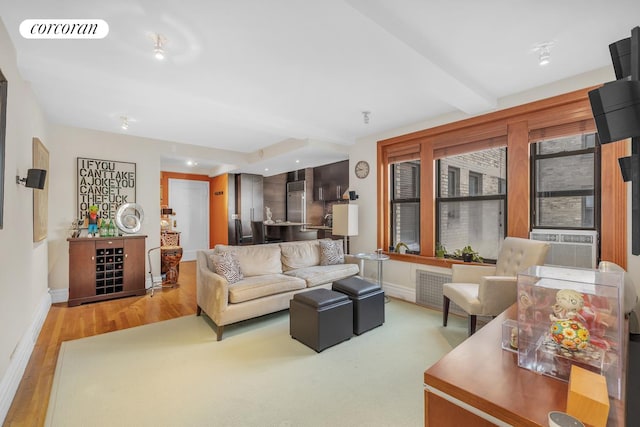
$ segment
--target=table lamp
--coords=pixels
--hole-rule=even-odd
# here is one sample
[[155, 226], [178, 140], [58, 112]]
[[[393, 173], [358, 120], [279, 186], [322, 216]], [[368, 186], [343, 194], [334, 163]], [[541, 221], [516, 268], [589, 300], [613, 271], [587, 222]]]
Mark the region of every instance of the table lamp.
[[358, 205], [353, 204], [337, 204], [333, 206], [333, 214], [332, 235], [344, 236], [344, 250], [345, 254], [348, 253], [348, 236], [358, 236]]

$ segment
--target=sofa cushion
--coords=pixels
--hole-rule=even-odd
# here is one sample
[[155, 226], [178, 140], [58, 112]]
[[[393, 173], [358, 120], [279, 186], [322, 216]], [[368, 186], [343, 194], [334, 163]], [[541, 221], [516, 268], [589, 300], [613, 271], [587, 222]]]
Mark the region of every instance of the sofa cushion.
[[293, 270], [285, 272], [286, 275], [304, 279], [308, 288], [328, 283], [345, 278], [358, 274], [359, 270], [358, 266], [355, 264], [335, 264], [337, 265], [319, 266], [315, 266]]
[[246, 277], [242, 280], [234, 284], [229, 286], [229, 303], [239, 303], [272, 295], [306, 288], [306, 284], [304, 280], [294, 277], [281, 274], [267, 274], [258, 276]]
[[267, 274], [278, 274], [282, 273], [281, 254], [280, 246], [277, 244], [268, 244], [266, 245], [257, 245], [237, 246], [217, 245], [215, 249], [217, 253], [229, 251], [235, 253], [240, 264], [240, 268], [245, 278]]
[[316, 239], [309, 241], [304, 241], [280, 243], [282, 268], [284, 272], [291, 270], [319, 265], [320, 261], [319, 243]]
[[320, 256], [320, 265], [322, 266], [339, 264], [343, 264], [344, 262], [343, 242], [338, 240], [319, 240]]
[[222, 276], [231, 284], [243, 279], [243, 275], [237, 258], [235, 254], [231, 252], [226, 252], [217, 254], [215, 253], [210, 255], [211, 260], [214, 272]]

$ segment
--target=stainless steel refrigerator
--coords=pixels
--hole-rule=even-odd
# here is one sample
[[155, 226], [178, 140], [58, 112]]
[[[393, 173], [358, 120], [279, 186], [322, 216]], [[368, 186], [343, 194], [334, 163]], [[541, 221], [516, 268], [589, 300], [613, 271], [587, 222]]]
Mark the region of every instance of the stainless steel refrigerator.
[[303, 223], [306, 222], [306, 204], [305, 181], [301, 181], [287, 182], [287, 207], [286, 220], [292, 222], [299, 222]]

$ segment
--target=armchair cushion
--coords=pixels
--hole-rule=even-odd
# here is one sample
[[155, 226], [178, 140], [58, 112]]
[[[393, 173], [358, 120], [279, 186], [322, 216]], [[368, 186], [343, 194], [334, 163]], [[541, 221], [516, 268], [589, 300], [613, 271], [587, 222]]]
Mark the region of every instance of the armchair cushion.
[[478, 292], [479, 284], [475, 283], [448, 283], [443, 285], [443, 295], [453, 301], [458, 305], [466, 312], [470, 314], [477, 314], [481, 309], [481, 304], [478, 298]]

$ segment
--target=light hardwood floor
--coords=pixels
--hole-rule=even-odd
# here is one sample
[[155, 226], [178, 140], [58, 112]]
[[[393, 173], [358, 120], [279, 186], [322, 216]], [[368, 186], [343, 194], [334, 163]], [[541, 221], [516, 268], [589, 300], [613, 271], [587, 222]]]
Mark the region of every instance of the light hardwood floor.
[[183, 316], [195, 314], [196, 310], [195, 261], [180, 263], [179, 286], [155, 291], [153, 298], [148, 292], [145, 296], [124, 298], [72, 307], [67, 307], [66, 303], [55, 304], [51, 307], [39, 336], [18, 390], [5, 420], [4, 426], [42, 426], [45, 420], [53, 378], [59, 351], [62, 342], [161, 321]]

